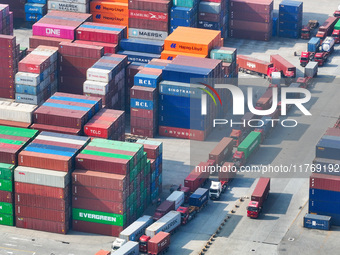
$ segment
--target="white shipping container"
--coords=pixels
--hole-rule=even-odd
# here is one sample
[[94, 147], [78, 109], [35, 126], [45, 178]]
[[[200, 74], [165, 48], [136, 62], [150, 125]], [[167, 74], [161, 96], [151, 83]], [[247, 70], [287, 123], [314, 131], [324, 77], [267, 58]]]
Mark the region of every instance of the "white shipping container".
[[109, 91], [109, 83], [105, 82], [101, 82], [88, 80], [84, 82], [83, 88], [83, 92], [86, 93], [96, 94], [105, 96]]
[[46, 56], [50, 57], [50, 62], [53, 63], [56, 61], [57, 61], [58, 53], [58, 49], [57, 47], [54, 51], [52, 48], [47, 48], [39, 47], [35, 49], [30, 53], [36, 55]]
[[40, 82], [40, 76], [41, 75], [37, 74], [22, 72], [17, 72], [15, 76], [15, 83], [17, 84], [33, 86], [37, 86]]
[[112, 79], [112, 70], [108, 70], [95, 68], [89, 68], [87, 71], [87, 80], [97, 81], [101, 82], [105, 82], [109, 83]]
[[51, 187], [64, 188], [69, 184], [71, 179], [70, 176], [67, 172], [55, 171], [44, 169], [35, 168], [19, 166], [15, 169], [14, 174], [14, 181], [17, 182], [27, 183], [31, 184], [42, 185]]
[[70, 3], [81, 4], [86, 4], [90, 2], [90, 0], [58, 0], [58, 2]]
[[53, 1], [49, 0], [48, 3], [48, 10], [53, 10], [64, 11], [80, 13], [89, 13], [89, 3], [67, 3], [60, 1]]
[[32, 119], [33, 113], [37, 107], [33, 105], [24, 104], [8, 102], [9, 101], [0, 101], [0, 118], [1, 120], [14, 121], [28, 123], [32, 123]]
[[84, 140], [72, 139], [72, 135], [64, 135], [64, 137], [62, 137], [58, 134], [60, 136], [56, 136], [44, 135], [45, 134], [52, 134], [48, 132], [42, 132], [35, 138], [37, 139], [46, 141], [50, 141], [63, 143], [67, 144], [78, 145], [83, 146], [87, 144], [89, 140], [89, 139]]
[[174, 191], [166, 200], [171, 202], [175, 202], [175, 210], [176, 210], [184, 203], [184, 199], [185, 195], [184, 192], [180, 191]]
[[145, 234], [148, 236], [153, 237], [158, 233], [162, 231], [165, 232], [169, 233], [176, 228], [181, 224], [181, 216], [180, 212], [175, 211], [171, 211], [165, 215], [146, 229]]
[[118, 255], [134, 255], [134, 254], [138, 255], [139, 253], [139, 243], [137, 242], [129, 241], [116, 251], [111, 254]]
[[34, 95], [20, 94], [16, 93], [15, 96], [15, 101], [18, 103], [30, 104], [35, 105], [39, 105], [44, 102], [43, 94], [41, 93], [38, 95]]
[[154, 40], [163, 41], [168, 37], [168, 33], [163, 31], [150, 30], [144, 29], [133, 28], [129, 28], [128, 34], [129, 32], [129, 38], [136, 38]]
[[127, 241], [139, 241], [139, 239], [144, 233], [145, 229], [153, 223], [152, 216], [144, 215], [138, 219], [130, 225], [120, 233], [119, 238], [124, 240]]

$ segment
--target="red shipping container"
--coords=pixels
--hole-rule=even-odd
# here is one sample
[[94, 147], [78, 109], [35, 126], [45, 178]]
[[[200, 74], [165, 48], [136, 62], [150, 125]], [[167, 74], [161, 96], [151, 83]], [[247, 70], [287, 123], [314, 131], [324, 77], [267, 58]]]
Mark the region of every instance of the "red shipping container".
[[[10, 89], [4, 89], [0, 88], [0, 98], [4, 98], [13, 99], [15, 98], [15, 93], [14, 88]], [[6, 84], [14, 84], [14, 79], [10, 79], [12, 80]], [[0, 77], [0, 83], [3, 82], [8, 82], [4, 79], [1, 79]]]
[[59, 59], [60, 59], [60, 65], [64, 67], [65, 68], [72, 67], [74, 66], [80, 68], [89, 68], [95, 64], [98, 60], [100, 58], [88, 58], [82, 55], [75, 56], [65, 55], [61, 55]]
[[128, 190], [122, 191], [107, 189], [98, 188], [73, 185], [72, 186], [72, 192], [73, 196], [81, 197], [83, 198], [96, 199], [109, 201], [114, 202], [123, 202], [127, 199], [128, 195]]
[[148, 153], [147, 154], [147, 158], [150, 159], [156, 159], [159, 155], [159, 146], [146, 144], [143, 144], [144, 148], [144, 152]]
[[68, 185], [65, 189], [47, 186], [30, 184], [26, 183], [15, 182], [15, 191], [16, 193], [25, 194], [48, 197], [52, 198], [56, 198], [60, 199], [68, 197], [69, 191], [69, 187]]
[[15, 202], [13, 201], [12, 192], [9, 192], [0, 190], [0, 202], [11, 203]]
[[162, 1], [156, 0], [129, 0], [129, 9], [141, 10], [148, 11], [164, 12], [168, 13], [172, 5], [172, 1], [166, 0]]
[[75, 170], [72, 174], [72, 183], [75, 185], [80, 186], [95, 187], [99, 188], [116, 190], [123, 191], [127, 188], [128, 184], [128, 179], [123, 175], [119, 175], [107, 173], [98, 172], [87, 170]]
[[22, 166], [38, 168], [66, 172], [70, 171], [73, 167], [73, 165], [72, 158], [67, 156], [54, 155], [29, 151], [23, 151], [19, 153], [18, 162], [19, 165]]
[[231, 155], [233, 151], [234, 144], [233, 139], [228, 137], [224, 137], [209, 154], [209, 159], [214, 160], [216, 160], [215, 161], [217, 165], [221, 165], [222, 162], [228, 159]]
[[225, 162], [222, 167], [222, 171], [220, 171], [218, 172], [218, 176], [219, 180], [221, 180], [229, 182], [234, 178], [236, 177], [237, 170], [233, 163], [229, 162]]
[[261, 23], [252, 21], [234, 20], [230, 20], [229, 25], [230, 23], [230, 29], [247, 30], [249, 30], [259, 32], [267, 32], [272, 31], [272, 22], [266, 23]]
[[119, 237], [120, 232], [122, 232], [125, 226], [124, 227], [97, 223], [74, 220], [72, 225], [74, 231], [78, 231], [83, 232], [96, 234]]
[[97, 211], [110, 213], [121, 214], [125, 213], [127, 209], [126, 206], [126, 202], [117, 202], [107, 201], [100, 199], [91, 199], [73, 196], [72, 199], [72, 204], [73, 208], [79, 208], [87, 210]]
[[145, 136], [143, 137], [148, 137], [152, 138], [156, 136], [157, 131], [156, 129], [150, 130], [152, 129], [145, 129], [138, 127], [131, 126], [131, 133], [136, 135]]
[[15, 196], [15, 204], [18, 206], [30, 206], [38, 208], [43, 208], [51, 210], [62, 211], [64, 211], [69, 208], [70, 204], [69, 200], [68, 198], [64, 199], [60, 199], [41, 196], [32, 195], [26, 194], [20, 194], [16, 193]]
[[169, 18], [168, 16], [168, 12], [159, 12], [140, 10], [136, 10], [130, 9], [129, 12], [129, 18], [142, 19], [148, 20], [152, 20], [164, 22], [168, 22]]
[[238, 67], [244, 69], [248, 70], [253, 71], [267, 75], [268, 74], [268, 70], [272, 65], [270, 62], [264, 61], [250, 57], [242, 55], [238, 55], [237, 58], [237, 64], [240, 66]]
[[159, 126], [159, 135], [163, 136], [180, 138], [185, 139], [189, 139], [201, 141], [204, 141], [207, 135], [207, 131], [203, 131], [190, 129], [177, 128], [173, 127]]
[[133, 86], [130, 91], [130, 98], [134, 98], [146, 100], [155, 101], [158, 99], [158, 91], [156, 88], [152, 88], [140, 86]]
[[325, 135], [332, 136], [340, 136], [340, 129], [338, 128], [328, 128], [326, 132], [325, 131]]
[[310, 188], [317, 189], [333, 191], [340, 192], [340, 176], [324, 174], [314, 173], [310, 176]]
[[232, 0], [230, 3], [230, 11], [248, 12], [259, 13], [266, 13], [264, 14], [271, 13], [273, 10], [273, 0]]
[[63, 234], [67, 233], [69, 229], [69, 222], [61, 223], [62, 222], [50, 221], [42, 220], [38, 219], [24, 218], [20, 217], [16, 217], [16, 227], [21, 228], [30, 229], [48, 232]]
[[158, 233], [148, 241], [148, 254], [156, 255], [161, 253], [165, 251], [169, 247], [170, 243], [170, 233], [164, 232], [160, 232]]
[[79, 27], [76, 31], [76, 40], [95, 41], [101, 42], [108, 43], [118, 44], [121, 39], [123, 38], [122, 31], [103, 30], [97, 29], [87, 28], [83, 27]]
[[18, 122], [14, 121], [0, 120], [0, 125], [15, 127], [28, 128], [30, 128], [28, 127], [32, 124], [30, 123]]
[[133, 78], [138, 72], [144, 68], [144, 66], [142, 65], [137, 65], [133, 63], [132, 63], [128, 65], [126, 69], [126, 75]]
[[12, 164], [17, 165], [17, 160], [18, 154], [20, 150], [23, 147], [20, 145], [10, 144], [0, 143], [0, 154], [1, 162], [4, 163]]
[[17, 217], [21, 217], [45, 220], [48, 221], [65, 222], [69, 221], [71, 216], [70, 213], [70, 208], [63, 212], [64, 211], [51, 210], [43, 208], [40, 208], [28, 206], [20, 206], [16, 205], [15, 208], [15, 212]]
[[230, 14], [230, 19], [239, 20], [249, 21], [253, 22], [270, 23], [272, 22], [272, 12], [270, 13], [265, 13], [247, 12], [231, 11]]
[[153, 110], [149, 110], [137, 108], [131, 108], [130, 111], [131, 117], [138, 117], [148, 119], [153, 119], [158, 115], [157, 111]]
[[34, 124], [30, 127], [33, 129], [41, 131], [46, 131], [60, 133], [64, 134], [77, 135], [82, 135], [82, 133], [81, 129], [77, 129], [62, 127], [49, 125], [39, 124]]
[[5, 35], [1, 34], [0, 37], [0, 48], [15, 48], [16, 46], [16, 37], [14, 36], [9, 35]]
[[29, 55], [19, 62], [18, 69], [21, 72], [26, 72], [35, 73], [39, 74], [46, 70], [50, 65], [50, 59], [48, 56], [36, 55]]
[[90, 169], [96, 171], [126, 175], [130, 174], [129, 173], [129, 160], [113, 158], [104, 157], [85, 154], [81, 153], [77, 155], [76, 160], [76, 168], [85, 170]]
[[163, 31], [168, 32], [169, 23], [167, 22], [158, 21], [154, 20], [149, 20], [133, 18], [129, 18], [129, 27], [133, 28], [146, 29], [152, 30]]
[[148, 119], [135, 117], [131, 117], [130, 122], [131, 122], [131, 126], [140, 128], [145, 129], [157, 129], [157, 123], [156, 119]]
[[101, 58], [104, 54], [104, 48], [99, 46], [82, 44], [63, 42], [62, 41], [59, 45], [59, 52], [61, 55], [70, 56], [81, 56], [85, 58], [93, 58], [97, 59]]
[[215, 22], [219, 22], [221, 18], [220, 15], [220, 14], [207, 13], [203, 12], [199, 12], [198, 17], [199, 20], [206, 21]]
[[208, 165], [210, 165], [206, 162], [202, 162], [185, 178], [184, 182], [184, 186], [189, 188], [190, 190], [190, 192], [194, 192], [197, 188], [201, 187], [206, 180], [208, 179], [210, 174], [208, 170]]
[[272, 36], [272, 32], [271, 31], [265, 32], [260, 32], [248, 30], [230, 29], [229, 32], [230, 37], [235, 38], [253, 40], [268, 41], [270, 40]]
[[29, 38], [29, 47], [34, 49], [41, 45], [43, 45], [55, 47], [59, 47], [59, 45], [62, 41], [63, 42], [71, 43], [72, 41], [73, 40], [58, 38], [41, 36], [33, 36]]
[[101, 42], [85, 41], [79, 40], [75, 40], [74, 43], [81, 44], [93, 45], [101, 47], [104, 47], [104, 54], [108, 53], [112, 53], [112, 54], [117, 52], [119, 48], [118, 45], [119, 44], [107, 43]]

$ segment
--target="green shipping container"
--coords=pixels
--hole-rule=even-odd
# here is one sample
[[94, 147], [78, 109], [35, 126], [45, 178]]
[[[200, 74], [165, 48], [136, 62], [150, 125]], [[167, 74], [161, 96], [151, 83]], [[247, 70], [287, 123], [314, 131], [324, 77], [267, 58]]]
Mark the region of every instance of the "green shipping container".
[[0, 126], [0, 134], [5, 135], [16, 136], [21, 137], [32, 138], [37, 135], [39, 131], [30, 129], [20, 128], [4, 126]]
[[231, 50], [224, 48], [226, 49], [220, 48], [216, 48], [218, 49], [212, 49], [210, 53], [210, 58], [213, 59], [221, 60], [224, 62], [229, 63], [233, 63], [236, 59], [236, 51]]
[[340, 30], [340, 20], [338, 20], [338, 21], [335, 25], [334, 29], [336, 30]]
[[252, 131], [243, 141], [240, 145], [239, 145], [237, 150], [240, 151], [244, 152], [245, 156], [245, 159], [247, 159], [259, 145], [261, 141], [261, 133]]
[[14, 226], [14, 220], [13, 215], [3, 214], [0, 213], [0, 225]]
[[4, 191], [13, 192], [13, 182], [12, 180], [8, 180], [0, 179], [0, 190]]
[[13, 215], [13, 204], [10, 203], [0, 202], [0, 214], [6, 214]]
[[173, 5], [176, 6], [180, 7], [193, 8], [195, 6], [196, 2], [195, 0], [173, 0]]
[[13, 174], [15, 167], [14, 165], [4, 163], [0, 163], [0, 179], [11, 180], [13, 179]]
[[93, 211], [82, 209], [73, 208], [72, 210], [73, 218], [74, 220], [78, 220], [96, 223], [111, 225], [120, 226], [125, 226], [126, 222], [126, 214], [121, 215], [119, 214], [115, 214], [103, 212]]

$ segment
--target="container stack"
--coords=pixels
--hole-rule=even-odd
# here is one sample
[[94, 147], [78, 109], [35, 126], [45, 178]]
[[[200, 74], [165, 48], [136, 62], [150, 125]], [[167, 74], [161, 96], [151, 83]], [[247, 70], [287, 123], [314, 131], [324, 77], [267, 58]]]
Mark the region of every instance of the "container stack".
[[28, 22], [36, 22], [42, 18], [47, 12], [47, 0], [35, 1], [37, 0], [27, 0], [27, 2], [25, 5], [25, 20]]
[[[100, 234], [116, 236], [129, 224], [137, 218], [137, 210], [139, 207], [140, 212], [144, 211], [147, 205], [147, 187], [141, 182], [144, 171], [150, 172], [150, 169], [145, 170], [145, 168], [150, 167], [147, 163], [147, 156], [143, 149], [143, 145], [123, 142], [100, 139], [93, 139], [89, 145], [76, 157], [76, 166], [77, 170], [73, 173], [73, 186], [72, 190], [73, 194], [73, 229], [79, 231]], [[89, 215], [94, 215], [100, 217], [89, 217]]]
[[279, 10], [279, 36], [281, 37], [292, 38], [300, 38], [301, 28], [302, 30], [303, 14], [303, 2], [297, 1], [285, 0], [280, 3]]
[[108, 24], [117, 25], [128, 26], [129, 16], [128, 4], [128, 0], [124, 0], [114, 1], [109, 0], [105, 1], [93, 0], [90, 4], [90, 12], [93, 16], [93, 21], [99, 23], [104, 23]]
[[107, 109], [102, 109], [85, 125], [84, 130], [85, 135], [91, 137], [95, 137], [113, 140], [125, 141], [125, 115], [124, 111], [113, 110]]
[[89, 97], [57, 92], [48, 100], [34, 112], [34, 123], [32, 128], [42, 131], [50, 131], [74, 135], [81, 135], [83, 132], [83, 127], [102, 107], [102, 99], [95, 97]]
[[24, 20], [25, 18], [25, 6], [26, 0], [0, 0], [0, 3], [4, 5], [9, 5], [9, 8], [13, 14], [14, 19], [15, 18]]
[[134, 76], [134, 82], [135, 86], [131, 87], [130, 94], [131, 102], [130, 100], [131, 111], [130, 109], [131, 116], [130, 123], [131, 129], [131, 133], [137, 135], [148, 137], [155, 137], [157, 133], [158, 129], [158, 103], [159, 91], [158, 87], [159, 83], [162, 79], [162, 69], [160, 69], [145, 67]]
[[19, 71], [15, 76], [15, 87], [16, 91], [15, 98], [15, 102], [36, 105], [40, 105], [58, 90], [58, 73], [57, 68], [58, 52], [58, 48], [47, 46], [40, 46], [35, 49], [23, 59], [19, 63]]
[[201, 1], [199, 4], [198, 28], [217, 30], [221, 31], [221, 34], [223, 38], [229, 37], [228, 36], [228, 12], [229, 0], [225, 0], [227, 1]]
[[187, 2], [181, 1], [175, 1], [173, 2], [178, 2], [171, 8], [170, 15], [170, 33], [172, 33], [178, 26], [191, 27], [197, 27], [198, 17], [198, 1], [194, 0], [196, 1], [185, 1]]
[[237, 50], [236, 48], [218, 47], [219, 48], [214, 48], [210, 53], [210, 57], [211, 59], [222, 60], [222, 64], [224, 71], [224, 77], [227, 78], [236, 78], [238, 73], [237, 62]]
[[80, 26], [76, 31], [76, 39], [75, 43], [79, 43], [99, 46], [104, 47], [104, 53], [116, 53], [118, 50], [118, 45], [121, 39], [127, 38], [127, 27], [118, 25], [101, 24], [92, 22], [86, 22]]
[[18, 62], [19, 48], [16, 43], [16, 37], [7, 35], [0, 35], [0, 93], [0, 98], [4, 98], [13, 99], [15, 98], [15, 90], [14, 77], [18, 70]]
[[309, 203], [309, 213], [328, 216], [331, 216], [332, 225], [340, 226], [340, 175], [336, 170], [340, 163], [340, 129], [336, 124], [333, 128], [329, 128], [325, 133], [316, 146], [316, 157], [313, 162], [315, 165], [315, 169], [321, 169], [320, 173], [312, 173], [310, 180]]
[[221, 43], [223, 40], [221, 37], [221, 32], [218, 31], [186, 27], [178, 27], [173, 33], [168, 36], [164, 42], [164, 50], [161, 55], [161, 59], [171, 60], [178, 55], [182, 55], [186, 56], [195, 57], [206, 58], [210, 52], [213, 48], [223, 46]]
[[162, 1], [154, 0], [149, 1], [139, 0], [129, 0], [129, 38], [147, 39], [164, 41], [169, 33], [169, 28], [170, 20], [169, 15], [172, 4], [172, 1], [168, 0], [160, 0]]
[[259, 2], [258, 0], [230, 0], [230, 5], [229, 36], [233, 38], [266, 41], [270, 41], [272, 34], [273, 3], [273, 0], [264, 0]]
[[13, 35], [13, 13], [8, 10], [10, 10], [9, 5], [1, 4], [0, 5], [0, 34], [9, 35]]
[[[62, 0], [48, 0], [48, 10], [51, 11], [51, 10], [64, 11], [78, 13], [89, 13], [90, 8], [89, 3], [90, 0], [78, 0], [74, 1]], [[35, 1], [37, 0], [33, 0], [31, 1]]]
[[152, 59], [156, 59], [160, 58], [160, 55], [163, 50], [164, 42], [162, 41], [139, 39], [130, 38], [128, 39], [124, 39], [120, 41], [120, 46], [121, 50], [119, 54], [127, 55], [129, 60], [129, 61], [134, 62], [147, 63], [151, 61]]
[[208, 96], [205, 110], [210, 113], [206, 115], [202, 115], [201, 103], [203, 90], [206, 86], [192, 84], [191, 78], [196, 78], [203, 82], [208, 78], [219, 78], [223, 77], [222, 70], [222, 63], [220, 60], [196, 58], [196, 57], [177, 56], [172, 62], [165, 67], [162, 74], [163, 80], [160, 84], [159, 119], [159, 135], [204, 141], [212, 129], [212, 121], [217, 113], [217, 107], [212, 107], [212, 100]]
[[82, 95], [84, 94], [83, 85], [86, 80], [86, 76], [87, 70], [97, 62], [104, 54], [104, 47], [82, 44], [65, 42], [61, 42], [59, 45], [60, 60], [59, 61], [60, 65], [59, 69], [60, 75], [60, 79], [58, 91], [75, 94]]
[[126, 112], [130, 112], [130, 91], [131, 89], [134, 85], [134, 77], [139, 71], [143, 69], [146, 64], [145, 63], [137, 62], [132, 62], [127, 66], [126, 71], [126, 101], [125, 99], [126, 105], [125, 110]]
[[0, 125], [10, 126], [15, 127], [27, 128], [32, 124], [33, 120], [33, 113], [37, 107], [37, 106], [33, 105], [16, 103], [15, 102], [5, 101], [0, 100]]
[[18, 162], [18, 155], [21, 150], [26, 146], [37, 133], [37, 131], [26, 129], [20, 128], [16, 128], [4, 126], [0, 126], [0, 225], [6, 225], [13, 226], [15, 225], [14, 214], [14, 169]]
[[70, 174], [74, 169], [76, 155], [89, 143], [90, 138], [48, 132], [41, 132], [19, 155], [19, 166], [15, 170], [14, 176], [15, 180], [15, 199], [16, 205], [15, 209], [16, 217], [16, 227], [30, 229], [63, 234], [66, 234], [70, 228], [71, 212], [71, 178]]
[[39, 45], [44, 45], [49, 46], [58, 47], [60, 42], [72, 42], [76, 37], [76, 28], [86, 21], [92, 21], [92, 15], [88, 14], [66, 12], [60, 11], [49, 11], [45, 16], [33, 25], [32, 30], [33, 36], [29, 39], [30, 48], [35, 48]]
[[125, 88], [126, 78], [125, 80], [126, 67], [128, 63], [127, 57], [125, 55], [111, 54], [106, 54], [101, 58], [91, 67], [86, 72], [87, 76], [87, 80], [83, 83], [83, 94], [87, 96], [97, 97], [102, 99], [105, 108], [120, 110], [125, 110]]
[[155, 201], [159, 197], [162, 192], [162, 180], [163, 150], [163, 143], [161, 142], [147, 140], [139, 139], [137, 141], [138, 144], [143, 144], [144, 148], [144, 150], [147, 154], [148, 161], [149, 159], [150, 161], [151, 171], [148, 175], [147, 172], [144, 176], [144, 180], [142, 179], [150, 191], [150, 196], [151, 201]]

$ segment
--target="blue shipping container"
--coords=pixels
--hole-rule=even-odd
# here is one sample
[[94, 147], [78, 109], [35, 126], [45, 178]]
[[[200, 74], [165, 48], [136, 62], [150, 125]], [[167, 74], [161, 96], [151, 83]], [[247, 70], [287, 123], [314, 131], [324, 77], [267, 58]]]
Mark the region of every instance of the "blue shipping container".
[[282, 21], [295, 22], [302, 23], [303, 16], [302, 13], [297, 14], [287, 13], [282, 13], [282, 11], [279, 15], [279, 20]]
[[313, 37], [309, 40], [308, 45], [308, 52], [317, 52], [319, 51], [320, 43], [320, 38], [314, 37]]
[[36, 14], [45, 15], [47, 11], [47, 7], [46, 4], [27, 3], [25, 5], [25, 13], [28, 14]]
[[201, 207], [204, 202], [208, 201], [208, 196], [209, 190], [207, 189], [202, 188], [198, 188], [189, 198], [189, 204], [190, 206], [194, 206]]
[[329, 213], [315, 212], [309, 211], [310, 214], [315, 214], [320, 215], [327, 216], [331, 217], [331, 225], [334, 226], [340, 226], [340, 215], [338, 212], [337, 214]]
[[16, 93], [23, 94], [33, 95], [37, 95], [41, 92], [40, 87], [40, 83], [38, 86], [34, 86], [24, 85], [16, 84]]
[[211, 69], [201, 68], [190, 66], [185, 66], [170, 64], [168, 64], [164, 70], [163, 68], [163, 72], [162, 74], [163, 80], [174, 81], [186, 83], [190, 83], [192, 78], [204, 79], [205, 78], [213, 78], [212, 75], [212, 71]]
[[34, 14], [28, 13], [26, 14], [25, 15], [25, 20], [28, 22], [35, 22], [39, 21], [43, 16], [44, 18], [44, 15], [38, 14]]
[[146, 87], [157, 88], [159, 83], [161, 79], [161, 75], [152, 75], [148, 74], [138, 73], [134, 76], [134, 85]]
[[132, 98], [131, 97], [130, 102], [131, 108], [136, 108], [149, 110], [153, 110], [154, 108], [154, 104], [153, 102], [149, 100], [145, 100]]
[[178, 116], [180, 115], [174, 116], [160, 115], [159, 118], [159, 125], [162, 126], [174, 127], [188, 129], [198, 130], [202, 130], [203, 131], [207, 129], [207, 124], [208, 123], [203, 120], [199, 119], [195, 119], [189, 118], [185, 116]]
[[300, 31], [298, 30], [280, 30], [279, 33], [279, 37], [291, 38], [298, 39], [300, 36]]
[[120, 42], [120, 47], [125, 51], [145, 52], [146, 53], [160, 54], [163, 50], [164, 46], [164, 41], [148, 40], [133, 39], [129, 38], [131, 39], [122, 39]]
[[42, 4], [46, 4], [47, 2], [47, 0], [27, 0], [27, 3], [33, 3]]
[[320, 214], [328, 215], [329, 214], [339, 214], [340, 212], [340, 203], [333, 202], [319, 201], [309, 199], [309, 210], [310, 212], [314, 212]]
[[191, 19], [171, 19], [170, 24], [171, 27], [176, 28], [179, 26], [183, 26], [188, 27], [193, 26], [196, 22], [195, 20]]
[[151, 60], [155, 58], [158, 59], [161, 57], [159, 54], [155, 54], [139, 52], [127, 51], [119, 51], [118, 54], [125, 55], [129, 56], [128, 57], [128, 61], [133, 62], [149, 63]]
[[303, 11], [303, 2], [298, 1], [284, 0], [280, 3], [279, 8], [279, 12], [292, 13], [302, 13]]
[[224, 24], [221, 22], [217, 22], [203, 21], [199, 20], [198, 23], [197, 27], [199, 28], [206, 29], [219, 30], [223, 28]]
[[202, 88], [205, 86], [201, 85], [191, 84], [187, 83], [183, 83], [168, 81], [161, 81], [159, 86], [160, 88], [160, 94], [178, 96], [182, 97], [201, 98], [201, 96], [203, 92]]
[[329, 202], [340, 203], [340, 192], [326, 190], [316, 189], [311, 188], [309, 191], [309, 199], [316, 201], [322, 201]]
[[160, 66], [148, 64], [146, 64], [145, 67], [157, 69], [161, 69], [161, 70], [165, 68], [165, 66]]
[[160, 100], [159, 103], [161, 105], [171, 105], [184, 108], [201, 109], [201, 100], [199, 99], [186, 97], [182, 97], [169, 95], [160, 95], [159, 100]]
[[331, 218], [330, 216], [318, 215], [310, 214], [306, 214], [304, 217], [304, 227], [306, 228], [324, 230], [330, 230], [331, 224]]
[[280, 19], [279, 25], [279, 29], [282, 30], [301, 30], [302, 26], [302, 23], [300, 24], [294, 22], [290, 22], [282, 21]]
[[170, 17], [172, 19], [190, 19], [194, 17], [197, 13], [195, 9], [191, 8], [188, 8], [175, 6], [171, 8]]
[[272, 36], [277, 36], [278, 28], [278, 19], [279, 18], [275, 17], [273, 19], [273, 27]]
[[328, 139], [320, 139], [316, 147], [316, 157], [321, 158], [332, 159], [336, 160], [340, 160], [340, 141]]

